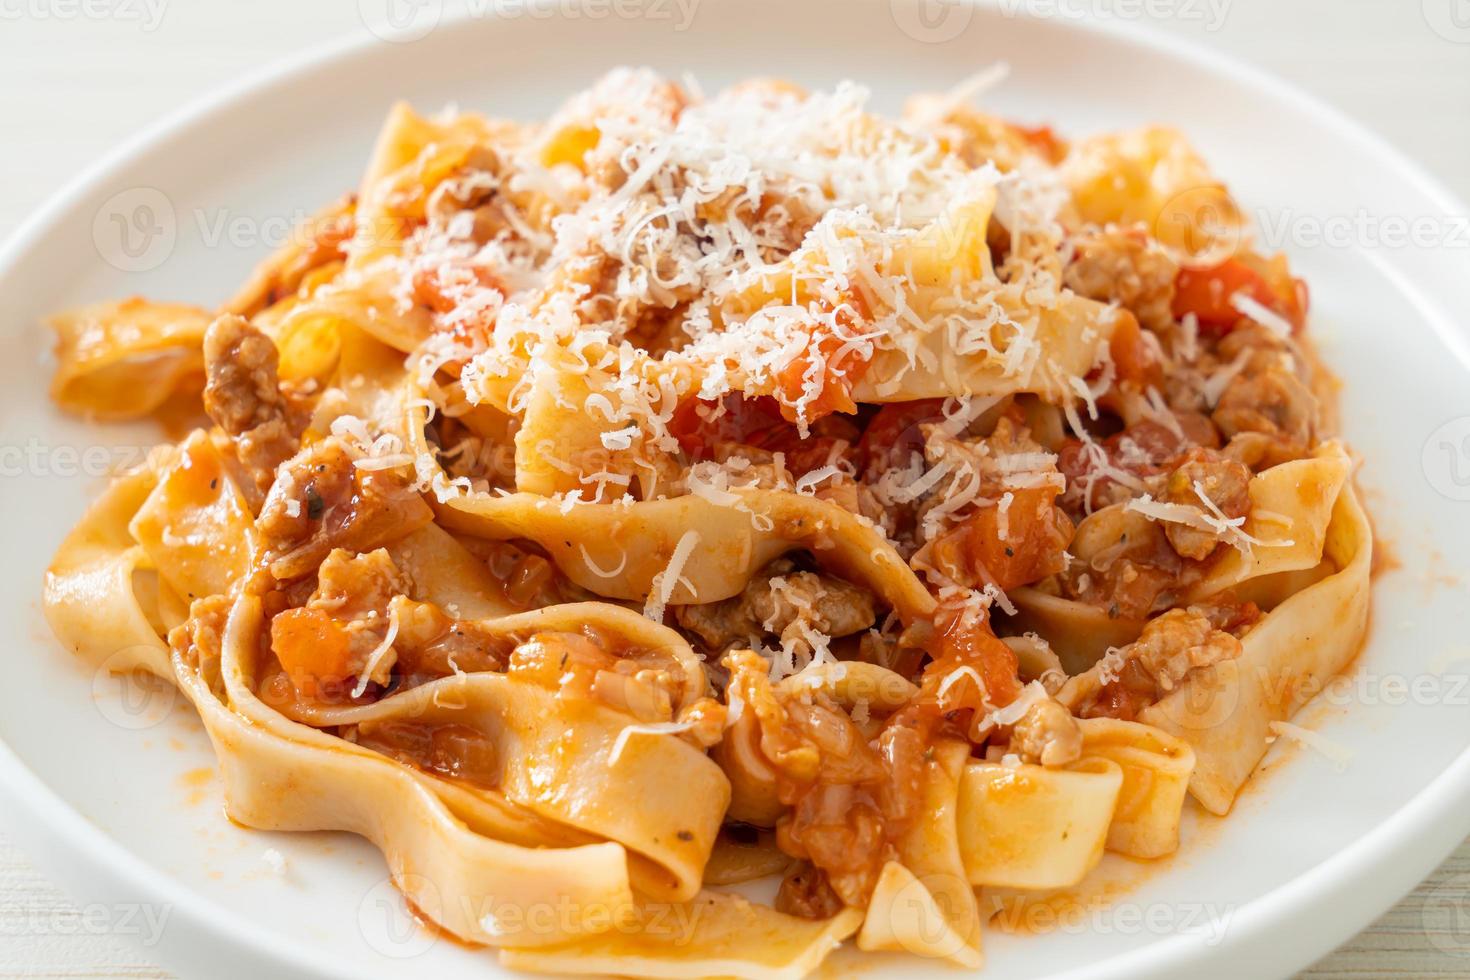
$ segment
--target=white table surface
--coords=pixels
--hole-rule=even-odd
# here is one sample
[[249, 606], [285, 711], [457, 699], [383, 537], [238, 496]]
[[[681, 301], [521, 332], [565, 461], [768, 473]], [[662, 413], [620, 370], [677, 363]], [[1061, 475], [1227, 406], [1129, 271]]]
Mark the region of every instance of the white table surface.
[[[0, 234], [6, 235], [52, 191], [112, 145], [197, 94], [277, 58], [341, 34], [365, 31], [360, 11], [383, 8], [385, 0], [0, 0]], [[1283, 76], [1363, 120], [1470, 200], [1470, 0], [1059, 0], [1027, 4], [1025, 9], [1122, 15], [1141, 9], [1151, 27], [1193, 38]], [[63, 894], [6, 839], [0, 813], [0, 978], [167, 978], [124, 938], [88, 928], [85, 910]], [[1467, 842], [1433, 877], [1361, 935], [1302, 975], [1309, 978], [1470, 977], [1470, 847]]]

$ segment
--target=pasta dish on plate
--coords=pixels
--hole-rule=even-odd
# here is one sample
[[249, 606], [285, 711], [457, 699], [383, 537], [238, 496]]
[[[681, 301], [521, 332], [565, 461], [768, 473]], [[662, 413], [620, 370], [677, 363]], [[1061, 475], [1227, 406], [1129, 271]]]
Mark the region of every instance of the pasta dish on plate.
[[1276, 736], [1312, 737], [1289, 719], [1354, 657], [1367, 626], [1372, 538], [1333, 419], [1333, 383], [1304, 335], [1309, 297], [1282, 257], [1255, 252], [1244, 213], [1179, 133], [1159, 126], [1071, 141], [974, 110], [965, 91], [913, 98], [897, 120], [873, 114], [856, 84], [818, 93], [759, 79], [710, 96], [643, 70], [617, 70], [536, 125], [394, 107], [356, 191], [318, 213], [216, 310], [129, 297], [59, 314], [53, 398], [66, 410], [102, 420], [197, 415], [201, 424], [114, 480], [61, 545], [45, 578], [45, 610], [60, 641], [91, 662], [167, 678], [197, 710], [217, 753], [229, 817], [252, 829], [350, 831], [372, 840], [417, 915], [518, 970], [653, 976], [801, 977], [842, 943], [979, 967], [992, 897], [1077, 887], [1107, 852], [1148, 860], [1175, 852], [1186, 807], [1224, 815]]

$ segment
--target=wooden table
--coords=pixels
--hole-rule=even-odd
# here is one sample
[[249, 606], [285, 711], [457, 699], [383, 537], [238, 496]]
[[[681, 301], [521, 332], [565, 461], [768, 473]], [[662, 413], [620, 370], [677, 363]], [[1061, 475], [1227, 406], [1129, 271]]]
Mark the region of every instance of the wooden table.
[[[0, 184], [0, 231], [9, 231], [59, 184], [109, 147], [188, 97], [280, 56], [342, 33], [363, 31], [356, 4], [266, 0], [230, 4], [192, 0], [164, 2], [158, 23], [115, 16], [93, 19], [58, 16], [81, 6], [56, 0], [0, 0], [0, 144], [5, 150], [4, 182]], [[1290, 79], [1361, 118], [1470, 199], [1470, 27], [1460, 31], [1448, 17], [1462, 0], [1214, 0], [1222, 22], [1192, 16], [1209, 5], [1180, 0], [1135, 7], [1180, 12], [1151, 25], [1216, 47]], [[0, 825], [0, 977], [164, 979], [145, 954], [113, 936], [89, 934], [76, 907], [8, 842]], [[1354, 940], [1301, 975], [1316, 980], [1383, 977], [1470, 978], [1470, 943], [1460, 920], [1470, 911], [1470, 848], [1468, 842], [1422, 886]], [[1070, 0], [1050, 5], [1066, 11], [1132, 9], [1106, 0]], [[112, 4], [117, 11], [146, 11], [147, 4]], [[37, 17], [35, 8], [58, 14]]]

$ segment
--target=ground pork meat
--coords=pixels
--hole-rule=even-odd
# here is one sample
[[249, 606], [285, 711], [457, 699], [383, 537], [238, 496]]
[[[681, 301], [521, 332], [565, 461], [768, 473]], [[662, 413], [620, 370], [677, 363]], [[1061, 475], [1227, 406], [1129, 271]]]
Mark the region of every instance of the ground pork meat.
[[929, 467], [945, 466], [952, 475], [940, 483], [940, 487], [965, 484], [969, 479], [964, 473], [978, 474], [980, 478], [980, 494], [994, 498], [1010, 486], [1008, 479], [1022, 473], [1054, 472], [1056, 458], [1035, 440], [1026, 426], [1012, 417], [1004, 415], [998, 419], [990, 434], [981, 438], [969, 438], [952, 434], [943, 423], [920, 423], [920, 429], [924, 437], [924, 456]]
[[[389, 470], [365, 471], [358, 469], [339, 440], [328, 437], [306, 448], [284, 463], [263, 505], [256, 524], [258, 538], [256, 566], [277, 582], [310, 575], [335, 547], [355, 552], [369, 551], [413, 531], [432, 520], [432, 510], [402, 477]], [[259, 583], [269, 587], [274, 583], [264, 579]]]
[[[262, 682], [262, 696], [284, 713], [300, 718], [300, 707], [350, 703], [367, 694], [370, 682], [384, 690], [392, 681], [397, 652], [390, 642], [396, 635], [396, 625], [389, 605], [412, 586], [384, 549], [360, 555], [341, 549], [330, 552], [320, 566], [315, 588], [302, 605], [276, 610], [270, 618], [271, 649], [282, 669]], [[280, 591], [267, 593], [268, 605], [278, 607], [283, 597]]]
[[395, 647], [398, 657], [398, 668], [406, 687], [416, 686], [426, 681], [460, 672], [473, 673], [504, 670], [514, 643], [510, 638], [487, 629], [476, 622], [456, 620], [432, 603], [418, 602], [401, 595], [393, 600], [390, 609], [399, 626]]
[[1252, 601], [1240, 601], [1229, 591], [1190, 606], [1189, 611], [1207, 618], [1216, 629], [1241, 638], [1262, 619], [1263, 614], [1260, 608]]
[[168, 632], [167, 639], [171, 650], [180, 655], [184, 662], [199, 669], [206, 682], [213, 684], [217, 681], [226, 624], [233, 599], [226, 595], [217, 595], [194, 600], [190, 607], [188, 619]]
[[1281, 366], [1271, 366], [1259, 371], [1242, 374], [1233, 379], [1220, 398], [1211, 418], [1219, 429], [1230, 441], [1226, 451], [1253, 465], [1267, 466], [1304, 456], [1312, 443], [1317, 414], [1317, 401], [1308, 387], [1293, 373]]
[[[724, 222], [732, 220], [757, 242], [769, 239], [762, 229], [767, 222], [747, 206], [724, 207], [717, 200], [703, 204], [692, 225], [676, 223], [668, 228], [661, 220], [643, 225], [645, 233], [634, 237], [629, 246], [619, 251], [607, 252], [602, 242], [589, 241], [568, 269], [567, 286], [585, 293], [578, 307], [588, 318], [610, 322], [616, 336], [629, 338], [654, 354], [683, 348], [693, 337], [683, 325], [690, 306], [712, 284], [703, 263], [703, 249], [707, 247], [706, 227], [722, 228]], [[675, 197], [686, 191], [691, 176], [682, 168], [674, 165], [660, 171], [661, 181]], [[645, 299], [626, 294], [628, 281], [646, 284]], [[783, 219], [773, 227], [786, 228], [785, 211], [778, 209], [772, 217]], [[771, 261], [777, 261], [784, 253], [771, 252]], [[751, 218], [761, 222], [755, 228], [749, 223]]]
[[1058, 501], [1074, 520], [1080, 520], [1091, 512], [1114, 504], [1125, 503], [1143, 490], [1146, 478], [1166, 472], [1172, 462], [1184, 449], [1186, 444], [1177, 433], [1154, 421], [1143, 420], [1099, 442], [1087, 444], [1077, 439], [1068, 439], [1059, 451], [1057, 466], [1066, 479], [1066, 488]]
[[1104, 674], [1099, 687], [1072, 707], [1079, 717], [1113, 717], [1131, 721], [1142, 710], [1178, 688], [1190, 672], [1239, 657], [1244, 649], [1236, 636], [1216, 628], [1209, 616], [1193, 609], [1173, 609], [1149, 622], [1137, 640], [1120, 651], [1110, 652], [1104, 660]]
[[791, 812], [778, 823], [776, 838], [779, 847], [789, 855], [810, 861], [825, 873], [832, 888], [845, 904], [859, 907], [866, 906], [883, 864], [895, 854], [885, 832], [885, 815], [874, 797], [872, 785], [883, 779], [883, 768], [876, 752], [868, 748], [870, 771], [860, 782], [821, 782], [807, 789], [796, 799]]
[[827, 919], [842, 911], [846, 905], [833, 889], [825, 872], [808, 862], [804, 861], [797, 863], [784, 878], [778, 891], [774, 907], [780, 912], [812, 920]]
[[[1177, 360], [1165, 375], [1159, 387], [1167, 405], [1177, 416], [1186, 413], [1200, 415], [1208, 424], [1210, 407], [1206, 392], [1209, 374], [1206, 368], [1216, 366], [1212, 359], [1206, 363]], [[1211, 444], [1218, 444], [1219, 438], [1217, 431]]]
[[677, 607], [674, 615], [680, 626], [696, 634], [713, 650], [722, 651], [735, 646], [760, 646], [765, 635], [772, 634], [799, 644], [807, 642], [807, 630], [833, 637], [847, 636], [871, 626], [877, 617], [873, 596], [865, 589], [838, 578], [796, 569], [788, 559], [777, 559], [757, 573], [739, 595], [718, 602]]
[[1060, 595], [1104, 609], [1112, 619], [1142, 620], [1172, 604], [1179, 590], [1185, 585], [1186, 562], [1172, 549], [1161, 525], [1136, 512], [1112, 506], [1093, 515], [1080, 524], [1070, 549], [1075, 560], [1055, 579]]
[[[1202, 507], [1201, 492], [1229, 519], [1243, 518], [1250, 510], [1249, 483], [1252, 475], [1250, 469], [1242, 463], [1216, 450], [1196, 448], [1185, 454], [1163, 481], [1159, 498], [1169, 503]], [[1162, 527], [1170, 544], [1181, 557], [1202, 560], [1210, 556], [1222, 542], [1216, 533], [1169, 521]]]
[[769, 677], [766, 659], [750, 651], [734, 651], [721, 661], [731, 676], [728, 690], [745, 705], [739, 724], [757, 728], [758, 771], [747, 773], [737, 755], [717, 750], [716, 758], [738, 785], [766, 784], [784, 811], [776, 821], [776, 843], [784, 853], [813, 865], [827, 881], [794, 881], [784, 887], [783, 907], [796, 914], [809, 914], [827, 906], [829, 888], [845, 906], [865, 906], [884, 864], [896, 855], [894, 845], [921, 814], [926, 764], [943, 718], [936, 707], [911, 705], [888, 717], [875, 739], [857, 725], [847, 711], [820, 692], [776, 691]]
[[[382, 644], [390, 628], [389, 606], [395, 596], [407, 594], [411, 587], [407, 577], [400, 572], [386, 550], [379, 549], [359, 556], [339, 548], [329, 553], [319, 567], [317, 589], [306, 605], [307, 609], [319, 610], [331, 618], [347, 636], [351, 662], [355, 668], [353, 676], [365, 666], [369, 655]], [[374, 665], [371, 681], [384, 685], [389, 681], [396, 657], [391, 649]]]
[[1049, 698], [1032, 706], [1014, 727], [1011, 734], [1010, 750], [1020, 756], [1023, 762], [1052, 767], [1065, 766], [1081, 757], [1083, 741], [1080, 727], [1069, 711], [1056, 701]]
[[1113, 229], [1082, 234], [1075, 241], [1075, 257], [1064, 273], [1064, 284], [1080, 295], [1103, 302], [1115, 302], [1134, 314], [1142, 326], [1155, 331], [1166, 331], [1173, 323], [1172, 307], [1178, 266], [1140, 227], [1125, 229]]
[[[630, 176], [629, 143], [626, 136], [613, 137], [610, 131], [616, 129], [621, 135], [629, 121], [636, 118], [641, 128], [646, 126], [659, 130], [673, 130], [689, 100], [684, 90], [673, 82], [640, 73], [613, 72], [576, 100], [575, 104], [553, 119], [553, 124], [588, 129], [594, 134], [591, 144], [581, 155], [582, 166], [592, 184], [609, 193], [618, 191]], [[630, 109], [630, 84], [636, 88], [636, 109]], [[600, 139], [595, 135], [598, 129], [603, 131]]]
[[207, 382], [203, 393], [204, 408], [214, 422], [234, 440], [239, 460], [253, 476], [257, 490], [264, 493], [273, 480], [276, 467], [297, 451], [299, 431], [291, 416], [290, 406], [280, 387], [278, 375], [278, 353], [272, 341], [241, 316], [229, 314], [219, 317], [206, 331], [203, 343]]
[[426, 217], [435, 228], [452, 228], [482, 246], [513, 226], [507, 204], [502, 201], [499, 191], [504, 165], [496, 151], [488, 146], [478, 146], [472, 149], [456, 173], [443, 181], [430, 193], [426, 206]]
[[666, 722], [673, 719], [685, 691], [687, 679], [679, 662], [663, 651], [627, 647], [613, 637], [588, 627], [581, 632], [551, 631], [535, 634], [513, 649], [506, 670], [511, 676], [556, 691], [559, 697], [571, 700], [595, 700], [634, 717], [638, 722]]
[[1303, 457], [1318, 436], [1320, 421], [1319, 403], [1311, 388], [1310, 364], [1293, 348], [1291, 341], [1260, 325], [1247, 324], [1232, 331], [1219, 341], [1213, 356], [1221, 363], [1237, 363], [1240, 368], [1218, 399], [1211, 419], [1229, 442], [1226, 452], [1255, 469]]
[[319, 567], [317, 587], [309, 603], [340, 618], [352, 619], [386, 615], [389, 602], [395, 597], [410, 592], [410, 581], [397, 568], [387, 551], [382, 549], [358, 555], [338, 549], [331, 552]]
[[1240, 641], [1233, 636], [1215, 628], [1209, 618], [1195, 611], [1174, 609], [1150, 622], [1132, 646], [1131, 656], [1155, 681], [1161, 692], [1166, 693], [1175, 689], [1192, 670], [1238, 657], [1242, 651]]
[[1160, 531], [1159, 539], [1164, 542], [1163, 549], [1173, 558], [1172, 562], [1124, 557], [1117, 558], [1098, 571], [1084, 570], [1059, 576], [1063, 596], [1106, 610], [1110, 619], [1140, 620], [1175, 599], [1180, 581], [1180, 563]]
[[[1214, 358], [1223, 363], [1227, 363], [1246, 353], [1253, 355], [1292, 355], [1293, 342], [1276, 331], [1252, 321], [1243, 321], [1218, 340], [1214, 349]], [[1300, 366], [1293, 355], [1288, 366], [1294, 369]], [[1259, 362], [1257, 366], [1263, 366], [1266, 362]]]

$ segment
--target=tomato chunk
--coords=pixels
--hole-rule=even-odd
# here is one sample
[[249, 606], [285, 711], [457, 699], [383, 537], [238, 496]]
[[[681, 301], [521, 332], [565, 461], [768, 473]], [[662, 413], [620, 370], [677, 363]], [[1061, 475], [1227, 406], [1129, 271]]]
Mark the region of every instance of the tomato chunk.
[[[853, 350], [846, 347], [846, 341], [832, 334], [812, 334], [803, 352], [795, 357], [777, 373], [775, 381], [782, 416], [793, 423], [803, 414], [809, 424], [834, 413], [852, 414], [857, 411], [857, 404], [852, 397], [852, 390], [866, 372], [870, 363]], [[800, 413], [793, 406], [807, 398], [809, 385], [818, 385], [815, 395], [805, 402], [804, 412]]]
[[[416, 301], [442, 316], [455, 313], [467, 298], [481, 296], [486, 289], [497, 290], [504, 296], [508, 291], [488, 270], [478, 266], [446, 266], [416, 270], [412, 277], [413, 294]], [[488, 343], [493, 331], [498, 304], [487, 306], [481, 304], [481, 308], [466, 310], [463, 316], [452, 321], [451, 331], [481, 345]]]
[[932, 562], [947, 578], [971, 588], [993, 583], [1003, 591], [1031, 583], [1066, 568], [1064, 552], [1073, 535], [1072, 522], [1053, 504], [1058, 493], [1054, 487], [1015, 490], [1002, 518], [998, 504], [984, 506], [934, 542]]
[[1163, 374], [1161, 362], [1154, 348], [1145, 341], [1141, 328], [1135, 316], [1127, 310], [1119, 310], [1109, 345], [1109, 351], [1120, 381], [1132, 381], [1144, 385], [1161, 383]]
[[870, 421], [858, 442], [857, 457], [859, 465], [872, 479], [893, 467], [905, 464], [913, 453], [922, 452], [925, 440], [919, 425], [942, 421], [944, 398], [932, 398], [906, 402], [885, 404]]
[[1208, 333], [1223, 333], [1232, 328], [1243, 316], [1231, 301], [1236, 295], [1244, 295], [1285, 318], [1296, 329], [1301, 329], [1305, 318], [1305, 294], [1298, 281], [1287, 278], [1280, 290], [1274, 289], [1267, 277], [1250, 263], [1242, 259], [1232, 258], [1214, 267], [1202, 269], [1181, 269], [1177, 277], [1173, 311], [1177, 319], [1193, 312], [1203, 330]]
[[1028, 142], [1052, 164], [1060, 163], [1067, 154], [1067, 145], [1053, 130], [1050, 125], [1032, 127], [1017, 125], [1015, 127], [1023, 137]]
[[[925, 669], [921, 684], [921, 701], [940, 704], [945, 711], [974, 708], [976, 720], [990, 709], [1010, 704], [1019, 694], [1021, 689], [1016, 654], [994, 634], [986, 617], [968, 614], [957, 608], [942, 607], [935, 615], [935, 625], [939, 632], [933, 660]], [[942, 696], [938, 693], [951, 674], [963, 668], [969, 668], [982, 680], [979, 687], [968, 672], [949, 683]]]
[[315, 697], [344, 682], [354, 676], [349, 639], [345, 631], [323, 610], [303, 607], [284, 611], [274, 617], [271, 624], [271, 648], [297, 691], [309, 697]]
[[774, 398], [767, 396], [747, 398], [733, 391], [718, 402], [696, 399], [685, 400], [677, 406], [668, 427], [683, 451], [696, 461], [714, 458], [722, 444], [735, 444], [785, 454], [785, 467], [797, 478], [844, 455], [842, 442], [850, 446], [857, 438], [857, 428], [846, 419], [830, 418], [815, 426], [808, 438], [802, 440], [796, 427], [783, 416], [782, 409]]

